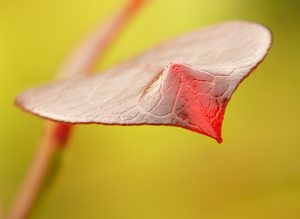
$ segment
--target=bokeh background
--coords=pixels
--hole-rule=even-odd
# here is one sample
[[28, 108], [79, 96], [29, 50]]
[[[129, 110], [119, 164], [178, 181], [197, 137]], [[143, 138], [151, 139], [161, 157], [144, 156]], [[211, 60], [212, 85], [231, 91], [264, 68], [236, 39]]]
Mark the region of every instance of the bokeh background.
[[[272, 29], [274, 36], [273, 46], [265, 61], [239, 88], [228, 106], [223, 128], [224, 143], [220, 145], [207, 137], [181, 129], [169, 127], [115, 127], [92, 125], [83, 125], [77, 126], [67, 148], [57, 155], [56, 167], [46, 184], [31, 217], [35, 219], [80, 219], [84, 218], [127, 219], [178, 219], [218, 218], [259, 219], [300, 219], [300, 100], [299, 96], [300, 76], [299, 72], [300, 56], [300, 0], [150, 0], [98, 66], [98, 70], [107, 68], [164, 40], [190, 30], [225, 20], [236, 19], [245, 19], [261, 22]], [[53, 78], [57, 68], [64, 58], [72, 48], [90, 29], [125, 4], [126, 0], [0, 0], [0, 185], [0, 202], [3, 209], [7, 211], [16, 193], [34, 153], [36, 143], [42, 131], [44, 121], [34, 116], [25, 113], [13, 106], [13, 99], [20, 92], [29, 87], [47, 82]]]

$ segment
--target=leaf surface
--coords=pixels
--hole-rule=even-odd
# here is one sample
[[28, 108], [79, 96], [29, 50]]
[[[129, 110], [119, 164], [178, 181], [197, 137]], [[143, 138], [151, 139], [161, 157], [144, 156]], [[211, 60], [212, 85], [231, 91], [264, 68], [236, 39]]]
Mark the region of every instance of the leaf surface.
[[257, 23], [238, 21], [224, 23], [189, 33], [162, 44], [135, 58], [102, 73], [90, 76], [80, 76], [70, 79], [56, 82], [26, 91], [17, 97], [16, 101], [17, 105], [32, 113], [51, 120], [73, 123], [95, 123], [113, 125], [163, 125], [176, 126], [191, 130], [215, 138], [218, 142], [222, 142], [221, 131], [225, 108], [233, 93], [239, 84], [264, 58], [271, 44], [271, 35], [268, 29]]

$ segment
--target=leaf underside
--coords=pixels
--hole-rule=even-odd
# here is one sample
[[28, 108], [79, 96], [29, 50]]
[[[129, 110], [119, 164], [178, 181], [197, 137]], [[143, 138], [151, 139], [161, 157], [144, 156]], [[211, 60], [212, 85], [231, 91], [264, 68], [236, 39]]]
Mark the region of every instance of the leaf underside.
[[239, 84], [264, 58], [271, 44], [271, 35], [268, 29], [258, 23], [239, 21], [224, 23], [193, 32], [167, 42], [135, 58], [102, 73], [90, 76], [80, 76], [70, 79], [56, 82], [26, 91], [16, 98], [17, 105], [29, 112], [45, 118], [61, 122], [76, 123], [94, 123], [112, 125], [165, 125], [182, 127], [215, 138], [218, 142], [222, 142], [221, 131], [225, 108], [233, 93]]

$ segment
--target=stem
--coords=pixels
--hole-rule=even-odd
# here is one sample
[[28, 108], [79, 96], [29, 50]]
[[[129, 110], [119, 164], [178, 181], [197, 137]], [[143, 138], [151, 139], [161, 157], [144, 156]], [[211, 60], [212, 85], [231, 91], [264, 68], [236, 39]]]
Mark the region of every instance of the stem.
[[[40, 192], [41, 188], [46, 177], [53, 157], [56, 151], [65, 146], [70, 136], [70, 132], [72, 128], [71, 124], [58, 123], [54, 122], [47, 122], [41, 139], [37, 146], [36, 152], [26, 177], [13, 203], [7, 219], [24, 219], [28, 217]], [[129, 20], [135, 13], [144, 0], [131, 0], [127, 6], [101, 28], [97, 28], [88, 38], [83, 41], [58, 72], [58, 77], [63, 78], [72, 78], [74, 75], [90, 73], [98, 58], [102, 56], [108, 47], [123, 29]]]
[[3, 210], [3, 206], [1, 200], [0, 201], [0, 219], [3, 219], [4, 217]]
[[59, 130], [67, 129], [71, 126], [62, 126], [58, 123], [51, 122], [47, 122], [45, 129], [40, 141], [37, 145], [36, 153], [33, 159], [32, 164], [24, 181], [19, 194], [12, 207], [12, 211], [8, 218], [15, 219], [22, 219], [27, 217], [29, 213], [33, 206], [35, 200], [39, 193], [42, 184], [47, 174], [49, 168], [51, 164], [51, 160], [53, 156], [59, 147], [65, 143], [57, 132]]
[[146, 0], [131, 0], [128, 5], [126, 5], [124, 9], [114, 16], [103, 25], [96, 27], [94, 31], [79, 45], [71, 55], [63, 64], [58, 73], [58, 78], [69, 78], [75, 75], [81, 74], [85, 74], [91, 71], [95, 65], [98, 60], [102, 58], [106, 51], [112, 43], [117, 37], [135, 13]]

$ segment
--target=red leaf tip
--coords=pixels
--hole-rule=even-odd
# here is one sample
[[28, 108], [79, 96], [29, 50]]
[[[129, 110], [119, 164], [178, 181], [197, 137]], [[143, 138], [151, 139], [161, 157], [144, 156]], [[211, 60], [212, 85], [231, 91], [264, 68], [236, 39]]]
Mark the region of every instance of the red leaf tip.
[[[173, 63], [167, 66], [168, 75], [163, 82], [172, 86], [173, 91], [176, 95], [174, 102], [173, 111], [174, 115], [179, 121], [180, 126], [209, 136], [215, 139], [220, 143], [222, 143], [221, 132], [225, 109], [227, 104], [227, 98], [221, 98], [229, 88], [229, 83], [226, 82], [226, 78], [224, 78], [220, 81], [217, 76], [208, 72], [197, 69], [181, 63]], [[162, 90], [162, 93], [167, 93], [169, 88], [166, 86], [166, 91]]]

